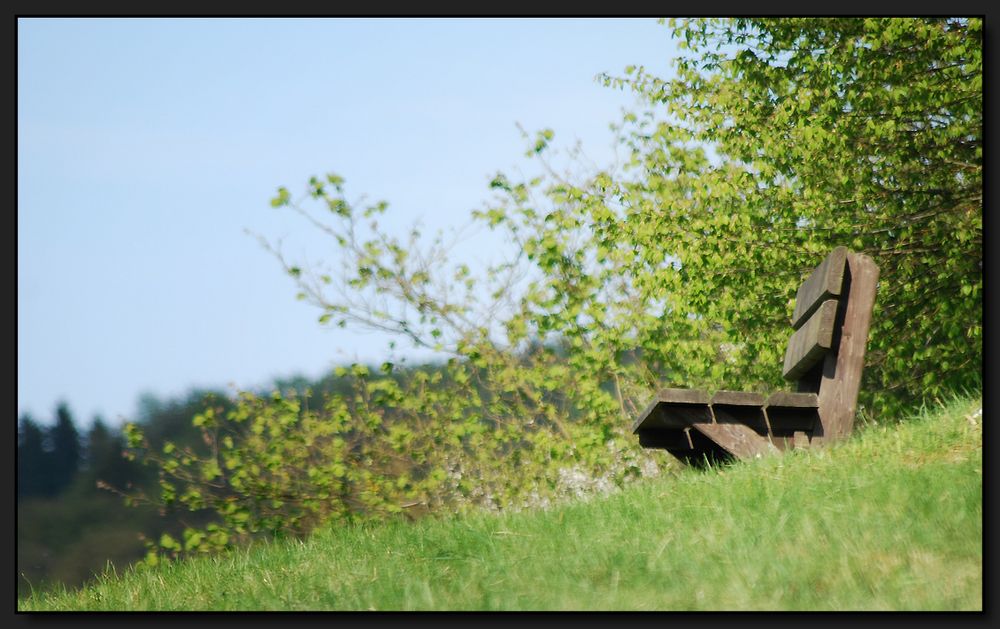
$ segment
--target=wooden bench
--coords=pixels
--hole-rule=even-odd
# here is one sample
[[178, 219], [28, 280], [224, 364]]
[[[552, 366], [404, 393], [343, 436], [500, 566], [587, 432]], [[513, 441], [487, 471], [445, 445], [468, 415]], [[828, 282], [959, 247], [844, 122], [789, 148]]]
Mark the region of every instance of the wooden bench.
[[879, 270], [870, 257], [838, 247], [812, 272], [798, 290], [791, 324], [793, 331], [784, 358], [783, 376], [795, 384], [795, 391], [778, 391], [766, 397], [757, 393], [668, 388], [659, 391], [632, 426], [643, 447], [664, 449], [691, 465], [760, 456], [770, 452], [821, 445], [847, 437], [852, 430]]

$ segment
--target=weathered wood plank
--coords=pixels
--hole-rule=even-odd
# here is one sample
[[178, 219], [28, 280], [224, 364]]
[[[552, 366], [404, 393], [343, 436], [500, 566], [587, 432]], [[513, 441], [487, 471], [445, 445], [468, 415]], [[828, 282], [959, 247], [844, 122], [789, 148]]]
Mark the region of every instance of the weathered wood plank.
[[765, 405], [767, 407], [804, 408], [818, 408], [819, 402], [818, 395], [814, 393], [802, 392], [795, 392], [779, 391], [771, 394], [767, 399]]
[[697, 389], [681, 389], [667, 388], [659, 391], [654, 399], [642, 412], [634, 423], [632, 429], [633, 434], [648, 430], [669, 429], [682, 429], [694, 421], [710, 421], [710, 413], [708, 407], [710, 396], [706, 391]]
[[769, 431], [766, 419], [762, 409], [765, 399], [763, 395], [751, 392], [719, 391], [712, 397], [711, 410], [716, 423], [737, 424], [744, 424], [760, 435], [767, 435]]
[[696, 423], [692, 425], [692, 429], [702, 433], [735, 457], [742, 458], [754, 458], [765, 454], [778, 452], [777, 448], [765, 437], [758, 434], [747, 426], [742, 424], [714, 423]]
[[689, 432], [689, 428], [686, 429], [677, 431], [646, 431], [638, 433], [640, 446], [647, 448], [659, 448], [671, 450], [683, 450], [693, 448]]
[[800, 287], [797, 292], [792, 320], [792, 328], [798, 330], [820, 306], [824, 301], [841, 294], [845, 267], [848, 250], [842, 246], [834, 249], [827, 257], [813, 272]]
[[823, 371], [819, 386], [819, 413], [821, 426], [820, 435], [813, 435], [813, 444], [821, 444], [826, 441], [843, 439], [852, 432], [873, 308], [876, 296], [880, 269], [869, 256], [852, 252], [848, 257], [848, 266], [845, 276], [845, 291], [848, 300], [837, 350], [828, 354], [823, 366]]
[[792, 436], [795, 431], [807, 431], [811, 433], [815, 428], [819, 418], [818, 409], [819, 402], [817, 394], [813, 393], [785, 392], [775, 392], [769, 396], [763, 408], [772, 438]]
[[796, 380], [822, 359], [826, 351], [830, 349], [832, 345], [835, 322], [838, 304], [838, 300], [826, 300], [820, 307], [799, 330], [794, 333], [789, 341], [784, 360], [783, 376], [789, 380]]
[[775, 447], [781, 452], [793, 449], [792, 437], [772, 436], [771, 440]]
[[711, 405], [755, 406], [761, 406], [765, 400], [764, 396], [760, 394], [751, 392], [729, 391], [717, 391], [711, 398]]
[[707, 391], [699, 389], [669, 388], [665, 388], [657, 391], [657, 400], [668, 403], [687, 404], [708, 404], [711, 399]]
[[637, 434], [641, 426], [645, 425], [647, 421], [650, 421], [650, 416], [658, 411], [656, 409], [659, 402], [655, 397], [639, 414], [632, 426], [632, 433]]

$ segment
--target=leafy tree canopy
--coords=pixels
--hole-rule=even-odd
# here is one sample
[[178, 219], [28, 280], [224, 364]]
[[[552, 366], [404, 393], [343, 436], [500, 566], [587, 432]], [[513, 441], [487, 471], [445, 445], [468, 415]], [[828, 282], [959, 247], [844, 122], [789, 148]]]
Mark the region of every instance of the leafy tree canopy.
[[[867, 364], [866, 397], [890, 404], [937, 395], [953, 387], [976, 386], [981, 368], [982, 316], [982, 20], [974, 19], [916, 18], [673, 20], [673, 34], [688, 53], [678, 61], [676, 78], [663, 80], [631, 67], [624, 78], [605, 77], [606, 83], [632, 88], [671, 120], [654, 128], [640, 123], [631, 127], [632, 166], [647, 174], [637, 183], [620, 186], [619, 195], [632, 207], [660, 208], [643, 214], [642, 223], [683, 266], [669, 275], [705, 319], [736, 330], [764, 371], [773, 364], [773, 347], [778, 347], [783, 320], [770, 317], [789, 312], [797, 275], [834, 246], [844, 245], [872, 256], [882, 271]], [[710, 146], [719, 154], [719, 163], [693, 171], [671, 155], [692, 143]], [[663, 194], [660, 179], [689, 172], [695, 183], [683, 200]]]

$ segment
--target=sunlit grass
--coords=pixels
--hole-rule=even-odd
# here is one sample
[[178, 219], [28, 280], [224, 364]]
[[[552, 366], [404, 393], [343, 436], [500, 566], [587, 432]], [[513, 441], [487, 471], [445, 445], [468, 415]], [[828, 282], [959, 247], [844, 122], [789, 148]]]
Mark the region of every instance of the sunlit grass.
[[980, 398], [962, 398], [894, 426], [870, 425], [843, 444], [812, 452], [796, 452], [708, 471], [686, 470], [670, 477], [635, 484], [616, 494], [537, 511], [319, 530], [307, 542], [283, 541], [234, 552], [105, 577], [84, 590], [46, 593], [19, 600], [19, 610], [859, 610], [982, 610], [982, 452]]

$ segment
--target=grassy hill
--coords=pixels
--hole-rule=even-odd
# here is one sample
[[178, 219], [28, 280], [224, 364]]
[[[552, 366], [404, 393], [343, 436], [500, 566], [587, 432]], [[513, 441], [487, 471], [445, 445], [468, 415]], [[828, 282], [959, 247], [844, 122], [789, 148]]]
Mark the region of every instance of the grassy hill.
[[825, 450], [792, 453], [705, 471], [690, 469], [660, 479], [638, 483], [615, 494], [538, 511], [325, 529], [304, 542], [288, 541], [116, 575], [108, 574], [83, 590], [36, 595], [18, 600], [19, 611], [54, 610], [982, 610], [982, 418], [980, 398], [963, 398], [931, 410], [896, 426], [866, 426], [846, 442]]

